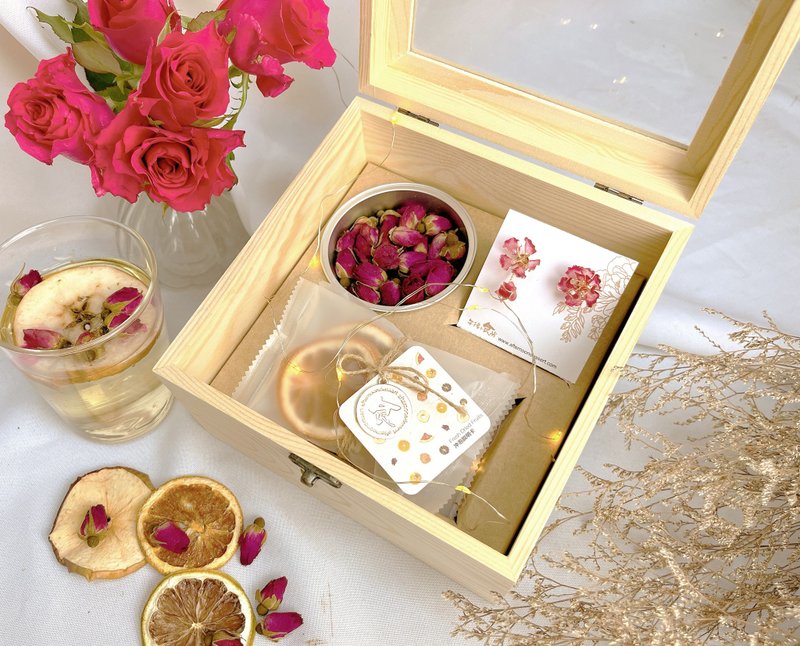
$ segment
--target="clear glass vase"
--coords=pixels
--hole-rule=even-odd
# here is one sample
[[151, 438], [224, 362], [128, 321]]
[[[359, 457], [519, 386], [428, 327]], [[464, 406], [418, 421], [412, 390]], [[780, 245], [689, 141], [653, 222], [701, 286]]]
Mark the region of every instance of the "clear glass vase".
[[210, 287], [216, 282], [250, 237], [242, 223], [229, 192], [225, 191], [220, 197], [214, 197], [204, 210], [192, 212], [180, 212], [142, 196], [133, 204], [121, 200], [118, 216], [121, 222], [139, 232], [152, 248], [158, 261], [160, 283], [169, 287], [178, 288], [193, 286]]

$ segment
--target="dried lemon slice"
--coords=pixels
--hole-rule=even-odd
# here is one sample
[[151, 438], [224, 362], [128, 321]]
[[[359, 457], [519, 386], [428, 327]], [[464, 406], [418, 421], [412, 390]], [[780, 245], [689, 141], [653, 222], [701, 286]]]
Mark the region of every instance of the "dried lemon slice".
[[[154, 491], [141, 507], [137, 523], [136, 534], [145, 557], [150, 564], [164, 575], [186, 568], [218, 568], [227, 563], [236, 551], [242, 528], [242, 513], [238, 501], [231, 491], [218, 482], [209, 478], [196, 476], [185, 476], [169, 481]], [[190, 539], [187, 549], [179, 553], [173, 552], [160, 545], [152, 538], [154, 530], [163, 524], [170, 522], [182, 527]]]
[[207, 644], [215, 631], [224, 631], [240, 636], [245, 646], [252, 645], [255, 631], [255, 620], [250, 602], [241, 586], [231, 577], [221, 572], [205, 570], [184, 570], [165, 577], [152, 592], [142, 612], [141, 623], [142, 645], [147, 646], [191, 646]]
[[[109, 467], [85, 474], [74, 482], [67, 493], [56, 516], [49, 538], [57, 559], [71, 571], [83, 575], [89, 580], [104, 578], [119, 578], [137, 570], [145, 564], [145, 559], [136, 537], [136, 523], [139, 510], [154, 488], [147, 475], [125, 467]], [[87, 511], [94, 505], [102, 504], [111, 520], [106, 534], [96, 547], [90, 547], [79, 532]]]

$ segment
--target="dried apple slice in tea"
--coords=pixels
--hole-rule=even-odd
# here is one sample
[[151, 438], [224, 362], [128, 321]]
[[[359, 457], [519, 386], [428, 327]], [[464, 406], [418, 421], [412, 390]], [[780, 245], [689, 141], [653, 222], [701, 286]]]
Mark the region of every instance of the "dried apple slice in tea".
[[146, 560], [161, 573], [166, 574], [188, 568], [218, 568], [227, 563], [237, 550], [243, 523], [241, 508], [234, 494], [222, 484], [209, 478], [197, 476], [185, 476], [169, 481], [157, 489], [142, 506], [137, 523], [137, 536]]
[[85, 474], [74, 482], [66, 495], [56, 516], [49, 538], [57, 559], [71, 571], [82, 575], [89, 580], [122, 577], [142, 567], [146, 562], [136, 536], [136, 525], [139, 509], [152, 492], [154, 488], [148, 476], [135, 470], [124, 467], [109, 467]]
[[164, 578], [152, 592], [142, 612], [141, 623], [142, 645], [147, 646], [191, 646], [208, 644], [215, 633], [222, 632], [240, 639], [244, 646], [252, 644], [255, 631], [255, 620], [251, 605], [244, 590], [233, 578], [221, 572], [210, 570], [180, 570]]

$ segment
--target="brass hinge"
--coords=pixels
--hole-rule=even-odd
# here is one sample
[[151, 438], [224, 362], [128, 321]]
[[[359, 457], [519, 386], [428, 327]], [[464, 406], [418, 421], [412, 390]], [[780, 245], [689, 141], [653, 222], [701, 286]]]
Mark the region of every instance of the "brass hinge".
[[401, 107], [398, 107], [397, 111], [402, 114], [416, 119], [433, 126], [438, 128], [439, 123], [429, 118], [410, 111], [405, 109]]
[[631, 195], [619, 190], [600, 183], [595, 183], [594, 186], [596, 188], [609, 193], [616, 196], [633, 202], [639, 204], [643, 204], [643, 200], [640, 198]]
[[295, 454], [291, 453], [288, 458], [301, 469], [301, 482], [305, 485], [309, 487], [313, 486], [316, 480], [320, 479], [335, 488], [340, 488], [342, 485], [341, 481]]

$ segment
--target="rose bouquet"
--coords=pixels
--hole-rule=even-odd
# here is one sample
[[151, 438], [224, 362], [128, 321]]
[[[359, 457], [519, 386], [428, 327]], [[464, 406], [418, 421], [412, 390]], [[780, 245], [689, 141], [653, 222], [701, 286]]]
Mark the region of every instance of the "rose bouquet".
[[110, 193], [134, 203], [142, 192], [154, 201], [182, 212], [198, 211], [237, 182], [231, 166], [234, 150], [244, 145], [244, 131], [234, 129], [252, 81], [265, 97], [277, 97], [294, 81], [284, 70], [285, 63], [302, 62], [314, 69], [333, 65], [336, 56], [328, 40], [328, 8], [322, 0], [223, 0], [217, 9], [188, 18], [179, 15], [172, 0], [66, 0], [77, 9], [72, 20], [34, 10], [39, 21], [50, 26], [56, 35], [70, 46], [64, 54], [40, 62], [35, 77], [14, 87], [9, 96], [5, 124], [23, 150], [48, 165], [59, 154], [89, 167], [94, 190], [98, 196]]

